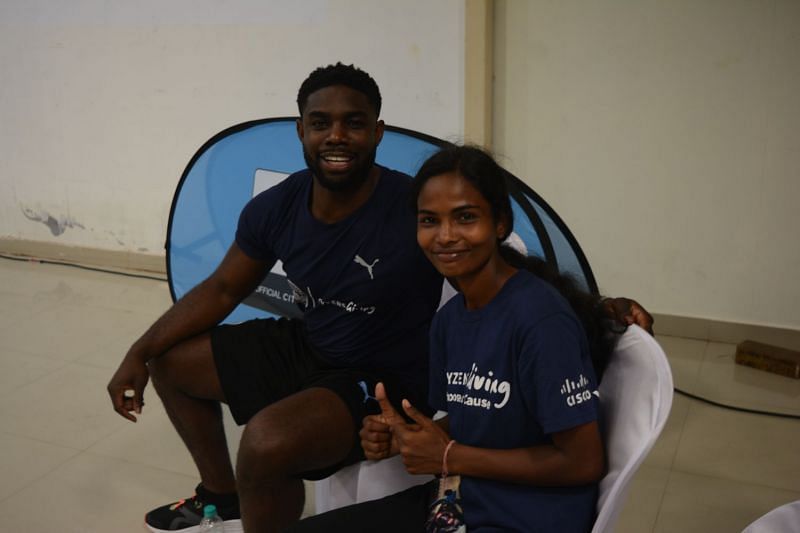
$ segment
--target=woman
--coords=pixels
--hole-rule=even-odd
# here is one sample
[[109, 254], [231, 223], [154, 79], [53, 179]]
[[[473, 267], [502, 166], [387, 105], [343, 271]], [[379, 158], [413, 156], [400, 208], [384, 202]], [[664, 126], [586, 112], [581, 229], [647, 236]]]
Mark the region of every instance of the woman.
[[[424, 163], [415, 180], [418, 242], [430, 261], [460, 291], [436, 315], [431, 328], [430, 404], [448, 414], [434, 423], [404, 400], [402, 409], [415, 423], [409, 424], [387, 403], [382, 385], [375, 390], [383, 414], [367, 418], [360, 436], [367, 458], [377, 459], [400, 453], [410, 474], [460, 475], [460, 508], [468, 531], [484, 532], [495, 531], [588, 531], [593, 523], [598, 481], [604, 473], [604, 452], [597, 422], [595, 373], [591, 359], [592, 349], [580, 322], [588, 324], [596, 357], [601, 361], [611, 347], [602, 308], [597, 299], [574, 290], [568, 281], [545, 271], [543, 263], [528, 261], [501, 244], [512, 231], [513, 219], [502, 168], [486, 153], [475, 147], [454, 146], [443, 149]], [[436, 481], [382, 499], [337, 510], [300, 522], [295, 531], [424, 531], [437, 493]], [[571, 295], [569, 303], [552, 284]]]

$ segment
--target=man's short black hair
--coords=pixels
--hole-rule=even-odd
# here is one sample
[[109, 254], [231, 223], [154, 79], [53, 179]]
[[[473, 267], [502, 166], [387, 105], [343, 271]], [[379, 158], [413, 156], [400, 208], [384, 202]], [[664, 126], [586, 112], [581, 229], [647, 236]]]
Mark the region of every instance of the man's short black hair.
[[382, 99], [376, 82], [369, 74], [353, 65], [347, 65], [337, 62], [336, 64], [318, 68], [311, 72], [301, 85], [297, 97], [298, 107], [301, 117], [306, 106], [309, 95], [323, 88], [336, 85], [343, 85], [363, 93], [374, 108], [377, 117], [380, 113]]

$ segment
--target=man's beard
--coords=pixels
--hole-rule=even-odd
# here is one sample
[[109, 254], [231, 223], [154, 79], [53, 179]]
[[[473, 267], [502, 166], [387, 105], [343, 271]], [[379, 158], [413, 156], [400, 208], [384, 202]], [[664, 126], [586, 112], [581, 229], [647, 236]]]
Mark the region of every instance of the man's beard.
[[315, 160], [312, 159], [303, 146], [303, 154], [306, 164], [316, 178], [320, 186], [332, 192], [348, 192], [356, 190], [364, 184], [367, 180], [376, 158], [377, 146], [375, 146], [365, 159], [363, 164], [357, 167], [347, 176], [340, 180], [333, 180], [324, 175], [322, 170]]

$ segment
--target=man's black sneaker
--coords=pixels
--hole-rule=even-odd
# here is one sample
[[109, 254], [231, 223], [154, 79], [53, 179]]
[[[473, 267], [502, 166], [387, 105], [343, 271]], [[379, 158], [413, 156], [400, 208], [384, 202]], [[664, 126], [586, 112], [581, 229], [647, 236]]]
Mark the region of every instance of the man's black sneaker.
[[198, 485], [194, 496], [190, 498], [157, 508], [146, 514], [145, 519], [146, 528], [155, 533], [198, 533], [199, 525], [203, 515], [203, 507], [208, 504], [214, 504], [217, 508], [217, 512], [224, 522], [225, 533], [239, 533], [243, 532], [237, 498], [226, 495], [226, 499], [236, 499], [232, 505], [221, 505], [220, 498], [209, 493], [202, 485]]

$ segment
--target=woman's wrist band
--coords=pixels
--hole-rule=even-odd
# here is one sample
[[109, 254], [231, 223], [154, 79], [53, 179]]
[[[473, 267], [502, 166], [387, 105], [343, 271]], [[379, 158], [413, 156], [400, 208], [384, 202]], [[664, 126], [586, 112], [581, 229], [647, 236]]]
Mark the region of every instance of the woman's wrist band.
[[446, 446], [443, 456], [442, 471], [442, 478], [446, 478], [448, 475], [447, 459], [451, 448], [457, 442], [454, 440], [450, 440]]

